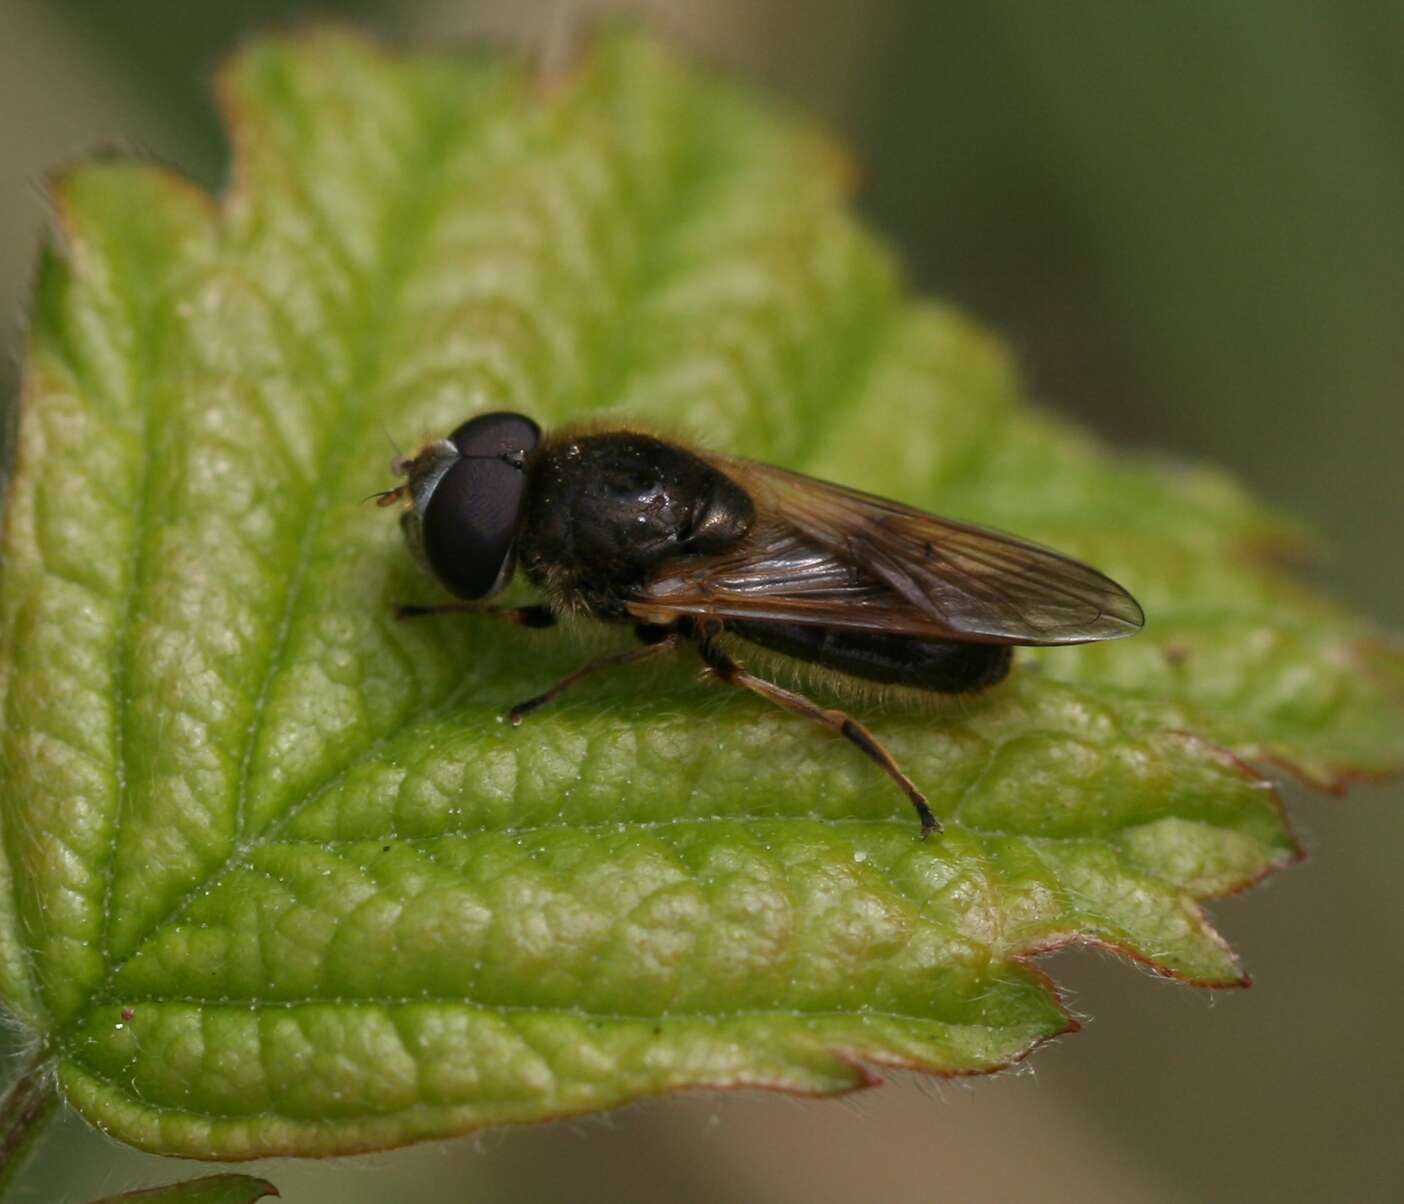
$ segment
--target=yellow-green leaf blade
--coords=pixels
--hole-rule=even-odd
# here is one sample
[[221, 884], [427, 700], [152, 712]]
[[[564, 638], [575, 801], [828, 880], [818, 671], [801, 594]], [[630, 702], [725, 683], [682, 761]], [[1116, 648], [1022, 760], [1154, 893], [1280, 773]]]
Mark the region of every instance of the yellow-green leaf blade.
[[[953, 1073], [996, 1069], [1073, 1025], [1030, 957], [1071, 942], [1098, 942], [1199, 984], [1240, 983], [1243, 971], [1198, 907], [1299, 855], [1274, 793], [1247, 761], [1283, 762], [1322, 782], [1404, 761], [1399, 646], [1291, 582], [1261, 557], [1297, 532], [1216, 474], [1118, 458], [1029, 405], [999, 343], [955, 313], [905, 296], [889, 255], [845, 209], [850, 168], [827, 141], [793, 118], [630, 37], [605, 39], [570, 76], [546, 83], [506, 60], [392, 56], [341, 34], [252, 46], [222, 78], [237, 153], [234, 190], [216, 208], [163, 171], [116, 163], [79, 168], [60, 184], [65, 244], [45, 260], [26, 372], [19, 459], [7, 502], [0, 618], [4, 851], [13, 885], [0, 904], [0, 991], [53, 1054], [68, 1101], [106, 1130], [145, 1147], [208, 1157], [349, 1151], [588, 1110], [682, 1087], [760, 1085], [829, 1093], [870, 1082], [870, 1063]], [[389, 517], [361, 500], [387, 483], [385, 430], [410, 443], [487, 408], [520, 408], [548, 424], [602, 409], [709, 436], [721, 445], [1055, 543], [1121, 578], [1148, 607], [1146, 633], [1111, 645], [1021, 653], [1013, 679], [986, 697], [930, 708], [851, 702], [928, 792], [948, 832], [923, 843], [904, 798], [849, 746], [674, 663], [594, 682], [514, 730], [499, 715], [589, 655], [573, 638], [464, 619], [397, 625], [393, 603], [435, 600]]]

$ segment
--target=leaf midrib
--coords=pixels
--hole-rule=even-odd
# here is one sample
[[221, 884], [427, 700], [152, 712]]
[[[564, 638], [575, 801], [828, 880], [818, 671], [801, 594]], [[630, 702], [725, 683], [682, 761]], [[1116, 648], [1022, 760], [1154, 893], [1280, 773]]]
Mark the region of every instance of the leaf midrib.
[[[162, 389], [151, 403], [140, 407], [141, 426], [136, 439], [140, 461], [141, 478], [133, 524], [133, 540], [127, 563], [127, 579], [113, 647], [113, 694], [115, 714], [112, 751], [115, 792], [100, 920], [99, 947], [103, 964], [111, 965], [111, 931], [119, 849], [123, 819], [128, 808], [131, 788], [128, 762], [132, 716], [131, 684], [134, 673], [134, 626], [147, 598], [142, 590], [153, 532], [151, 521], [157, 403], [165, 399], [166, 392]], [[158, 313], [171, 302], [169, 295], [149, 300], [141, 306], [132, 295], [127, 296], [128, 320], [136, 334], [137, 355], [126, 380], [128, 396], [136, 396], [143, 383], [151, 380], [156, 363], [155, 334]]]
[[[249, 849], [244, 842], [251, 772], [272, 684], [284, 667], [283, 658], [304, 586], [310, 551], [354, 441], [336, 437], [360, 414], [375, 391], [381, 366], [379, 352], [387, 330], [387, 315], [431, 223], [432, 204], [443, 202], [442, 180], [438, 188], [406, 187], [395, 204], [387, 207], [386, 230], [390, 235], [386, 256], [362, 285], [363, 301], [357, 320], [348, 323], [351, 369], [334, 418], [326, 427], [328, 450], [322, 455], [290, 572], [282, 576], [286, 584], [239, 759], [240, 769], [234, 796], [235, 833], [233, 847], [224, 860], [130, 940], [130, 952], [114, 960], [104, 942], [103, 955], [109, 967], [107, 979], [90, 993], [90, 998], [101, 997], [123, 965], [190, 900], [243, 859]], [[415, 158], [420, 171], [406, 173], [405, 179], [416, 185], [433, 176], [433, 168], [467, 115], [440, 103], [423, 126], [425, 133]], [[109, 897], [103, 920], [105, 937], [112, 910]], [[109, 868], [109, 891], [116, 874], [115, 856]], [[419, 213], [422, 221], [405, 220]], [[81, 1009], [68, 1026], [81, 1018]]]
[[[436, 705], [406, 717], [290, 805], [276, 821], [250, 839], [243, 818], [248, 809], [252, 762], [272, 685], [285, 666], [280, 662], [296, 616], [297, 605], [316, 533], [355, 439], [332, 440], [330, 453], [323, 456], [279, 616], [278, 626], [260, 680], [256, 703], [240, 759], [241, 769], [235, 801], [237, 834], [233, 848], [225, 858], [131, 938], [129, 952], [109, 963], [107, 976], [89, 991], [88, 1006], [110, 998], [120, 972], [156, 935], [266, 843], [273, 842], [307, 805], [316, 799], [412, 725], [457, 708], [473, 684], [466, 680]], [[700, 138], [685, 141], [693, 161], [670, 182], [669, 195], [659, 202], [659, 215], [637, 257], [640, 285], [627, 291], [611, 329], [626, 332], [631, 317], [646, 307], [653, 295], [667, 287], [670, 275], [650, 268], [670, 261], [663, 248], [682, 233], [708, 200], [708, 177], [724, 177], [734, 165], [713, 155], [710, 165]], [[392, 311], [396, 290], [382, 287], [386, 282], [402, 285], [415, 260], [411, 247], [401, 240], [399, 254], [381, 263], [372, 292], [380, 300], [364, 307], [373, 335], [362, 340], [350, 380], [362, 381], [360, 387], [347, 390], [328, 430], [334, 435], [362, 412], [383, 367], [378, 353], [389, 326], [384, 316]], [[454, 114], [439, 109], [421, 148], [421, 161], [431, 169], [455, 130]], [[448, 195], [442, 179], [436, 189], [406, 189], [410, 210], [428, 214]], [[89, 1008], [77, 1008], [56, 1036], [61, 1046], [69, 1047]], [[422, 243], [433, 223], [428, 220], [415, 224], [414, 247]], [[689, 103], [682, 119], [698, 123], [700, 116]], [[353, 320], [347, 329], [360, 332], [365, 327]], [[405, 173], [408, 181], [421, 181], [425, 176]], [[608, 401], [596, 395], [589, 400]]]

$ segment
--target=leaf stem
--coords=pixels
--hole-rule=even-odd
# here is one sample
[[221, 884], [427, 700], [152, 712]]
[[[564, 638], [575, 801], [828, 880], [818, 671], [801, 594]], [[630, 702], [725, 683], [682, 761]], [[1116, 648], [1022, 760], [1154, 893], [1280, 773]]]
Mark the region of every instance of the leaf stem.
[[31, 1058], [0, 1100], [0, 1198], [4, 1197], [55, 1108], [58, 1099], [48, 1065], [49, 1059], [47, 1052], [41, 1049]]

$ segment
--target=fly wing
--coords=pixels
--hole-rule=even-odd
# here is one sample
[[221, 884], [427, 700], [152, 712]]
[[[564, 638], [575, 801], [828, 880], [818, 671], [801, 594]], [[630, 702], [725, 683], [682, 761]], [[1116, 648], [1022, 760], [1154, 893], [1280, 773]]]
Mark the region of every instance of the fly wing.
[[756, 462], [717, 457], [714, 463], [752, 494], [762, 520], [738, 550], [688, 566], [651, 583], [630, 609], [650, 622], [686, 614], [869, 630], [953, 641], [1045, 645], [1085, 643], [1131, 635], [1144, 624], [1141, 608], [1125, 590], [1100, 572], [1051, 550], [1008, 535], [937, 517], [898, 503]]

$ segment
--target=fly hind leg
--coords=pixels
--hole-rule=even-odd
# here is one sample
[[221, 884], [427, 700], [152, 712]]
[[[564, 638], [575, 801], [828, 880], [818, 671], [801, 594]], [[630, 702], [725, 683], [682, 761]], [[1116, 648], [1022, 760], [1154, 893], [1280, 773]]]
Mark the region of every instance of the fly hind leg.
[[700, 654], [712, 673], [727, 684], [747, 689], [791, 712], [816, 721], [845, 737], [881, 768], [902, 790], [918, 813], [923, 838], [943, 829], [931, 811], [923, 794], [898, 765], [890, 753], [865, 727], [840, 710], [822, 708], [804, 696], [751, 674], [729, 657], [713, 639], [703, 637], [698, 643]]

